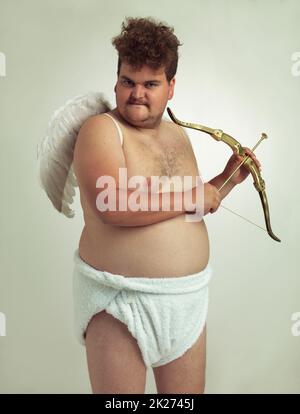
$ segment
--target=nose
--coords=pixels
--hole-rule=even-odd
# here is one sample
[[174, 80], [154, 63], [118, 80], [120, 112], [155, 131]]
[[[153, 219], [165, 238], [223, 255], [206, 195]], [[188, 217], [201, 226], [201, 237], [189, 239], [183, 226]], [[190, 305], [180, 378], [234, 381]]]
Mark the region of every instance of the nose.
[[143, 98], [145, 95], [145, 93], [143, 85], [136, 84], [133, 88], [132, 91], [132, 98], [136, 99], [137, 100]]

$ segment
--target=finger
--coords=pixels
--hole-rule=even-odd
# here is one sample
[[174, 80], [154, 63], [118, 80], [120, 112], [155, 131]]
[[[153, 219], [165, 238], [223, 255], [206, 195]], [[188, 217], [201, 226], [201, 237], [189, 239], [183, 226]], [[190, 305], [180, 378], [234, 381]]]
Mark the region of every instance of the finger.
[[257, 160], [258, 161], [256, 156], [255, 154], [251, 149], [247, 148], [246, 147], [245, 152], [246, 154], [250, 156], [253, 160]]
[[244, 148], [246, 154], [250, 156], [250, 157], [255, 159], [256, 157], [255, 153], [250, 149], [248, 148]]
[[251, 149], [245, 147], [244, 149], [246, 154], [253, 160], [257, 167], [261, 170], [261, 164]]

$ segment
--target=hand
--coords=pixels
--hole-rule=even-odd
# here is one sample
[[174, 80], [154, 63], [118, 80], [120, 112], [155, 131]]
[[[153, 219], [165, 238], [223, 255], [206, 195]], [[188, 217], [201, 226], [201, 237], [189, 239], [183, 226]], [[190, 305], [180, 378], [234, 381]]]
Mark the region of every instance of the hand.
[[204, 216], [208, 213], [212, 213], [216, 212], [219, 207], [221, 203], [221, 195], [217, 188], [213, 185], [209, 183], [205, 183], [204, 186]]
[[[225, 181], [232, 173], [242, 161], [244, 157], [237, 155], [237, 151], [235, 151], [228, 161], [225, 168], [223, 172], [224, 180]], [[231, 178], [229, 182], [235, 185], [239, 184], [245, 180], [250, 173], [244, 165], [242, 165]], [[247, 157], [248, 154], [249, 156], [253, 161], [255, 163], [259, 170], [261, 170], [261, 165], [260, 163], [253, 152], [249, 148], [245, 147], [243, 147], [243, 148]]]
[[192, 192], [192, 199], [190, 204], [186, 208], [185, 212], [189, 214], [193, 214], [197, 211], [203, 212], [203, 215], [216, 212], [219, 207], [221, 203], [221, 195], [217, 188], [213, 185], [209, 183], [203, 183], [199, 176], [197, 178], [197, 185], [190, 190], [188, 190]]

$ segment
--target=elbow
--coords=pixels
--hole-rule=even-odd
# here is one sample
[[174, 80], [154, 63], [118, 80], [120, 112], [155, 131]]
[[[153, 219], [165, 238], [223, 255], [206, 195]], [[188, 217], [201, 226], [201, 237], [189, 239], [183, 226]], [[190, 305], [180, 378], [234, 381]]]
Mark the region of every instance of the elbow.
[[125, 227], [129, 226], [129, 227], [133, 225], [132, 222], [132, 217], [127, 211], [127, 214], [123, 212], [117, 212], [107, 211], [103, 213], [101, 213], [101, 218], [104, 224], [110, 225], [113, 226], [121, 226], [121, 227], [125, 226]]
[[96, 203], [93, 202], [94, 197], [91, 197], [91, 200], [90, 205], [95, 215], [100, 219], [103, 224], [110, 224], [108, 225], [114, 224], [116, 217], [115, 218], [116, 212], [113, 211], [106, 208], [108, 207], [98, 201], [96, 196]]
[[103, 223], [104, 224], [111, 224], [109, 225], [113, 224], [113, 220], [111, 212], [108, 211], [102, 212], [97, 211], [97, 213], [99, 217]]
[[98, 214], [100, 217], [103, 223], [107, 225], [118, 225], [119, 223], [118, 216], [116, 212], [108, 211], [102, 212], [99, 214], [99, 212], [98, 210]]

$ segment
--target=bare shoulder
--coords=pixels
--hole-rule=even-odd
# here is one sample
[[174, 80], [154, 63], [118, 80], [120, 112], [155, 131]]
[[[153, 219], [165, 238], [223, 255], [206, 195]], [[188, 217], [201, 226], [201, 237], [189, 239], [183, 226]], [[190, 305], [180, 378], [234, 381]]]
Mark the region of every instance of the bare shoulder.
[[103, 113], [91, 116], [83, 122], [78, 133], [75, 146], [76, 151], [84, 142], [84, 145], [91, 143], [99, 145], [105, 145], [109, 139], [109, 145], [116, 146], [118, 147], [120, 145], [120, 141], [118, 137], [114, 126], [110, 118]]
[[173, 129], [177, 133], [179, 137], [183, 138], [186, 144], [193, 150], [190, 139], [185, 129], [181, 126], [177, 124], [172, 121], [165, 119], [164, 120], [164, 121], [169, 128]]
[[110, 125], [110, 121], [108, 117], [103, 113], [99, 114], [91, 116], [84, 121], [81, 127], [79, 132], [82, 131], [91, 130], [100, 128], [107, 127]]
[[79, 131], [75, 144], [73, 161], [75, 166], [77, 166], [91, 159], [95, 159], [95, 164], [101, 157], [101, 161], [105, 160], [105, 161], [114, 159], [114, 162], [118, 162], [123, 165], [125, 162], [123, 151], [117, 131], [110, 118], [103, 114], [99, 114], [90, 117], [83, 123]]
[[168, 119], [163, 118], [162, 122], [163, 122], [166, 127], [173, 131], [177, 131], [175, 132], [180, 133], [179, 127], [180, 127], [179, 125]]

